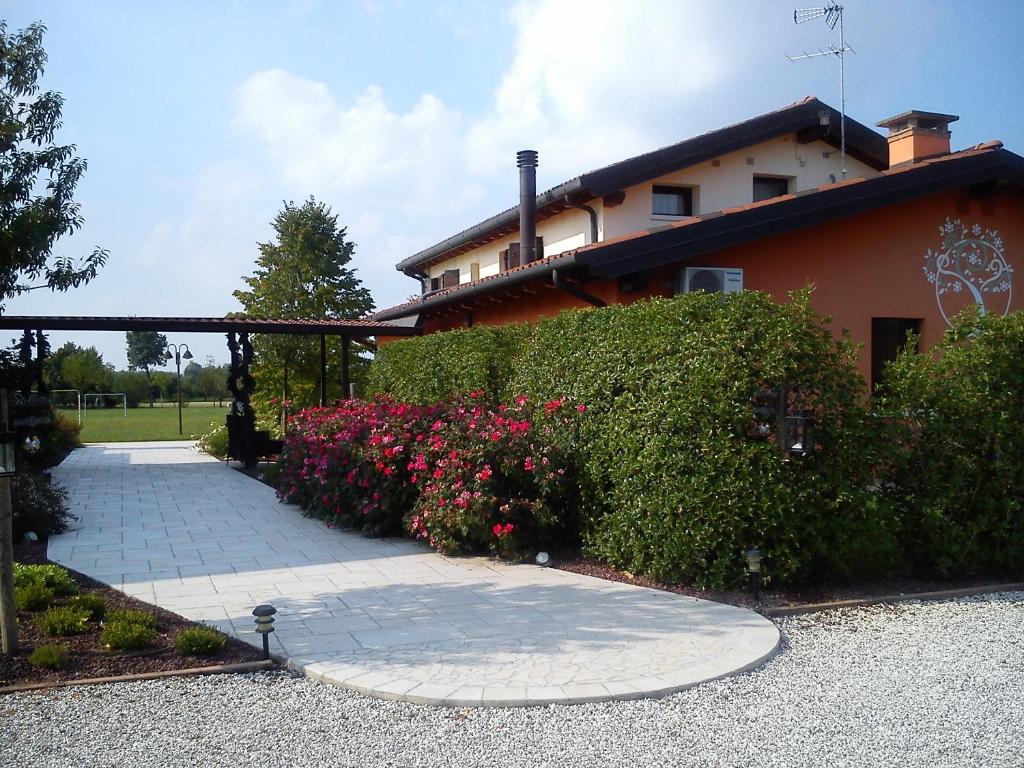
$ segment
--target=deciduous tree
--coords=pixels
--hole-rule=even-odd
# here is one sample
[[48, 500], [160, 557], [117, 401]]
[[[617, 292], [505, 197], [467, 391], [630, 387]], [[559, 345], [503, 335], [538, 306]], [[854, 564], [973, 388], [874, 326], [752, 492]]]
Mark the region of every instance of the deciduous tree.
[[61, 124], [63, 97], [57, 92], [40, 90], [39, 81], [44, 71], [47, 56], [42, 44], [45, 27], [37, 22], [18, 32], [8, 34], [6, 23], [0, 19], [0, 311], [9, 298], [41, 287], [62, 292], [92, 280], [106, 261], [107, 252], [98, 247], [81, 259], [53, 255], [53, 248], [60, 237], [72, 234], [83, 225], [79, 204], [74, 201], [74, 191], [86, 168], [86, 161], [75, 156], [76, 146], [55, 144], [55, 135]]
[[167, 347], [167, 341], [166, 336], [155, 331], [126, 331], [128, 370], [141, 370], [145, 373], [149, 388], [149, 405], [153, 408], [152, 366], [165, 366], [166, 360], [163, 355]]

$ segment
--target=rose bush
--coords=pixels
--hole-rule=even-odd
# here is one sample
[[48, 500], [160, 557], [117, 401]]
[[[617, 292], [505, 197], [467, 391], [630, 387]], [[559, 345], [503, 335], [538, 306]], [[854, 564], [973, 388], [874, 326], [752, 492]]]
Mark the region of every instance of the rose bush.
[[283, 500], [300, 503], [306, 514], [372, 535], [396, 535], [403, 530], [444, 553], [489, 552], [505, 555], [533, 552], [534, 548], [572, 539], [577, 529], [574, 519], [576, 486], [567, 450], [576, 432], [576, 423], [585, 409], [556, 398], [534, 408], [523, 396], [510, 405], [491, 406], [479, 392], [443, 405], [415, 406], [380, 397], [369, 402], [349, 401], [338, 407], [312, 409], [298, 414], [292, 422], [279, 461], [278, 494]]
[[526, 396], [518, 396], [512, 405], [486, 406], [482, 392], [475, 392], [465, 399], [457, 400], [431, 426], [428, 436], [417, 443], [408, 465], [419, 491], [412, 514], [406, 519], [409, 532], [443, 553], [486, 551], [503, 556], [530, 553], [572, 536], [575, 528], [569, 514], [575, 509], [573, 476], [566, 452], [567, 438], [574, 434], [576, 417], [586, 409], [583, 405], [572, 407], [559, 397], [543, 404], [542, 408], [532, 409]]
[[284, 501], [297, 501], [308, 515], [345, 527], [356, 528], [369, 535], [395, 535], [401, 531], [403, 517], [415, 502], [416, 486], [411, 482], [406, 457], [416, 435], [422, 435], [437, 411], [434, 407], [409, 406], [381, 396], [368, 402], [348, 401], [338, 407], [309, 409], [298, 414], [291, 421], [279, 462], [278, 494]]

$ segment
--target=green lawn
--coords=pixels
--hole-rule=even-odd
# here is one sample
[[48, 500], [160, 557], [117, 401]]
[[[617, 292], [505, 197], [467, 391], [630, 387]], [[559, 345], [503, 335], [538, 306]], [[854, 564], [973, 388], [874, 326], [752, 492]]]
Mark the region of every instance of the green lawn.
[[[81, 436], [82, 442], [112, 442], [189, 439], [211, 431], [211, 421], [223, 426], [227, 409], [212, 404], [197, 403], [182, 408], [183, 435], [179, 435], [177, 407], [150, 407], [128, 408], [127, 414], [120, 408], [90, 409], [84, 416]], [[77, 420], [77, 410], [60, 411], [68, 420]]]

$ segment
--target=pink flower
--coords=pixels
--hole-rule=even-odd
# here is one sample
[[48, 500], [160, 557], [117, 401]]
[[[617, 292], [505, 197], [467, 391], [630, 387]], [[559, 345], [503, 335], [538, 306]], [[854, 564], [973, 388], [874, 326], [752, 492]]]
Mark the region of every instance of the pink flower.
[[525, 394], [521, 394], [515, 398], [515, 403], [518, 405], [524, 405], [527, 403], [528, 399]]
[[524, 469], [527, 471], [532, 471], [536, 468], [532, 457], [528, 455], [524, 461]]
[[493, 534], [500, 537], [503, 532], [503, 528], [501, 524], [495, 524], [492, 529]]
[[586, 407], [584, 404], [580, 404], [576, 406], [576, 410], [581, 413], [585, 412], [586, 411]]

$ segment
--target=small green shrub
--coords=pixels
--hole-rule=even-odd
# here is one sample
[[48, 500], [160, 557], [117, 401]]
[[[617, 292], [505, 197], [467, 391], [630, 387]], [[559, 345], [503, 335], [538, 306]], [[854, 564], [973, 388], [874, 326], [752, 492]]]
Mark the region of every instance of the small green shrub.
[[73, 597], [69, 602], [70, 605], [77, 607], [89, 612], [90, 620], [97, 621], [103, 619], [105, 614], [106, 606], [105, 600], [99, 595], [86, 593]]
[[80, 607], [70, 606], [58, 606], [49, 608], [40, 618], [38, 623], [41, 631], [48, 636], [57, 636], [61, 637], [82, 634], [88, 630], [89, 613]]
[[113, 621], [105, 624], [100, 638], [101, 644], [110, 649], [120, 651], [141, 649], [151, 647], [156, 641], [157, 633], [154, 627], [141, 623], [133, 623], [129, 621]]
[[50, 606], [54, 599], [55, 595], [53, 590], [38, 582], [30, 582], [15, 588], [15, 601], [18, 609], [26, 611], [38, 611]]
[[156, 625], [156, 619], [155, 615], [149, 612], [140, 610], [135, 610], [115, 609], [107, 613], [106, 617], [107, 623], [123, 623], [143, 626], [155, 629]]
[[212, 628], [199, 626], [186, 629], [179, 633], [174, 640], [174, 646], [178, 653], [184, 656], [206, 656], [216, 654], [224, 647], [227, 637]]
[[30, 583], [39, 583], [53, 590], [56, 595], [63, 596], [76, 594], [78, 589], [67, 570], [55, 564], [25, 564], [15, 563], [14, 568], [15, 587], [22, 587]]
[[20, 540], [27, 532], [32, 531], [42, 537], [66, 531], [68, 521], [76, 518], [69, 511], [67, 490], [53, 483], [50, 474], [45, 472], [26, 471], [19, 473], [12, 478], [11, 489], [13, 508], [12, 528], [15, 540]]
[[200, 451], [212, 456], [222, 459], [227, 455], [228, 449], [228, 435], [225, 422], [212, 421], [210, 425], [210, 431], [198, 437], [196, 443], [197, 447]]
[[28, 658], [29, 663], [33, 666], [54, 670], [63, 669], [67, 664], [67, 647], [57, 644], [45, 644], [35, 648]]

